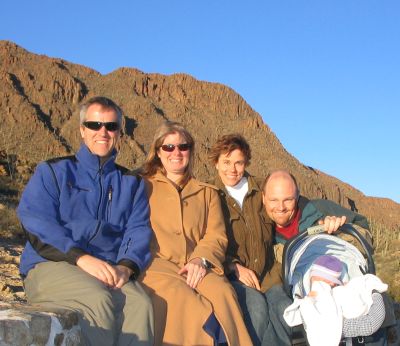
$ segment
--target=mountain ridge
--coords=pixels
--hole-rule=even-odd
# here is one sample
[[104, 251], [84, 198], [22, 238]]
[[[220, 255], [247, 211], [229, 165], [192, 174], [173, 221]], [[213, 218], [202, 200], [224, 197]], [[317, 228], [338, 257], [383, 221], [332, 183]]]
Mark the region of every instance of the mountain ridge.
[[328, 198], [348, 208], [354, 209], [391, 229], [398, 229], [400, 225], [400, 205], [387, 198], [370, 197], [348, 184], [315, 168], [304, 165], [287, 151], [259, 114], [238, 94], [231, 88], [222, 84], [198, 80], [187, 74], [179, 73], [166, 76], [158, 73], [146, 73], [134, 68], [122, 67], [104, 75], [86, 66], [71, 63], [63, 59], [34, 54], [9, 41], [0, 41], [0, 109], [2, 114], [0, 148], [4, 157], [13, 156], [20, 170], [24, 167], [30, 173], [37, 162], [51, 157], [72, 154], [79, 146], [77, 106], [90, 96], [103, 95], [112, 98], [124, 109], [124, 134], [121, 141], [118, 162], [131, 168], [137, 167], [143, 162], [157, 126], [165, 119], [180, 121], [193, 133], [197, 145], [195, 175], [202, 180], [210, 180], [216, 172], [207, 159], [208, 150], [220, 135], [237, 132], [245, 136], [251, 145], [253, 159], [248, 171], [262, 178], [274, 169], [283, 168], [288, 169], [297, 177], [302, 194], [310, 198]]

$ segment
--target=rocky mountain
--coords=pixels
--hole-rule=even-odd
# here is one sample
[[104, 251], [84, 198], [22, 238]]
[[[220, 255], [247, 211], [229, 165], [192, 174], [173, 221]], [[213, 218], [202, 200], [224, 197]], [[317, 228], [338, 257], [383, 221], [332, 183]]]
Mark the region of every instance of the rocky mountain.
[[289, 153], [285, 149], [258, 113], [253, 110], [240, 95], [227, 86], [197, 80], [186, 74], [163, 75], [159, 74], [147, 74], [133, 68], [121, 68], [104, 76], [90, 68], [59, 59], [31, 53], [11, 42], [0, 40], [0, 158], [0, 174], [11, 174], [10, 170], [16, 170], [27, 177], [37, 162], [47, 158], [69, 154], [79, 147], [77, 107], [81, 101], [96, 95], [109, 96], [123, 108], [125, 117], [124, 134], [121, 143], [120, 163], [131, 168], [137, 167], [143, 162], [157, 126], [165, 119], [175, 120], [183, 123], [193, 134], [196, 140], [196, 177], [207, 180], [216, 173], [206, 157], [209, 149], [219, 135], [238, 131], [247, 138], [252, 147], [253, 157], [249, 172], [261, 177], [276, 168], [288, 168], [298, 179], [302, 193], [311, 198], [319, 197], [331, 199], [345, 206], [356, 210], [390, 229], [398, 229], [400, 225], [400, 205], [388, 199], [369, 197], [351, 186], [314, 168], [305, 166]]

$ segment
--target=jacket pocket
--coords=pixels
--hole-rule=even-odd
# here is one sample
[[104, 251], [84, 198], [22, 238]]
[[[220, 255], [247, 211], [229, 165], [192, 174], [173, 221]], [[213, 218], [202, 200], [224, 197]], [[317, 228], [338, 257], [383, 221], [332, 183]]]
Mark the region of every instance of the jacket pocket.
[[230, 210], [230, 212], [229, 216], [230, 222], [231, 224], [236, 221], [240, 219], [240, 214], [237, 212], [233, 210]]

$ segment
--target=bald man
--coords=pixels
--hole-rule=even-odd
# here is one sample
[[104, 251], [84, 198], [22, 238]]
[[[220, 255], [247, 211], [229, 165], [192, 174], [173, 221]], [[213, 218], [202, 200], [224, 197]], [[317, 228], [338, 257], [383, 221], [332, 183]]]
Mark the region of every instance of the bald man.
[[[346, 222], [352, 224], [366, 239], [372, 246], [372, 235], [370, 231], [367, 219], [363, 216], [339, 205], [331, 201], [322, 199], [310, 200], [300, 195], [298, 186], [295, 177], [285, 170], [277, 170], [268, 175], [263, 184], [263, 203], [268, 216], [275, 222], [276, 238], [277, 245], [275, 246], [276, 260], [282, 263], [282, 253], [283, 247], [286, 241], [303, 232], [309, 227], [318, 224], [322, 224], [328, 233], [333, 233], [342, 225]], [[374, 334], [364, 338], [365, 345], [372, 346], [385, 345], [387, 331], [387, 327], [395, 325], [395, 318], [393, 304], [387, 297], [385, 303], [386, 318], [380, 329]], [[285, 302], [279, 301], [270, 303], [270, 315], [275, 315], [277, 319], [281, 317], [285, 308]], [[350, 239], [343, 237], [346, 241], [354, 239]], [[285, 326], [283, 321], [281, 320], [282, 326]]]
[[284, 170], [277, 170], [268, 175], [263, 184], [263, 203], [268, 216], [275, 222], [276, 238], [276, 258], [280, 263], [282, 260], [282, 253], [283, 247], [286, 241], [303, 232], [309, 227], [317, 224], [324, 225], [325, 230], [329, 233], [333, 233], [346, 222], [351, 223], [372, 243], [372, 236], [370, 232], [367, 219], [363, 216], [341, 206], [331, 201], [322, 199], [310, 200], [300, 195], [298, 186], [296, 180], [293, 175]]

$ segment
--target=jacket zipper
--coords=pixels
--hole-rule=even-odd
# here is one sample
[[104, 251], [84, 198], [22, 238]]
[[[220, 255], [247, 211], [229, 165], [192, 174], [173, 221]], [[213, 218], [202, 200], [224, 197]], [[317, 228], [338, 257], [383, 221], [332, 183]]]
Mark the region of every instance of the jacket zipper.
[[90, 243], [96, 236], [98, 232], [100, 227], [101, 221], [98, 221], [97, 224], [95, 231], [92, 237], [89, 238], [86, 244], [87, 249]]
[[100, 209], [102, 202], [103, 194], [102, 177], [102, 168], [100, 168], [99, 173], [99, 178], [100, 192], [100, 196], [97, 209], [97, 219], [99, 219]]
[[97, 209], [96, 219], [98, 219], [99, 220], [96, 227], [95, 231], [92, 237], [89, 238], [87, 242], [87, 247], [88, 247], [90, 243], [96, 236], [99, 230], [101, 223], [101, 222], [99, 219], [99, 215], [101, 203], [103, 197], [102, 178], [102, 169], [100, 166], [99, 175], [100, 194], [100, 196]]
[[113, 189], [111, 185], [110, 185], [108, 189], [108, 196], [107, 211], [106, 216], [107, 214], [107, 221], [110, 221], [111, 219], [111, 211], [112, 197]]

